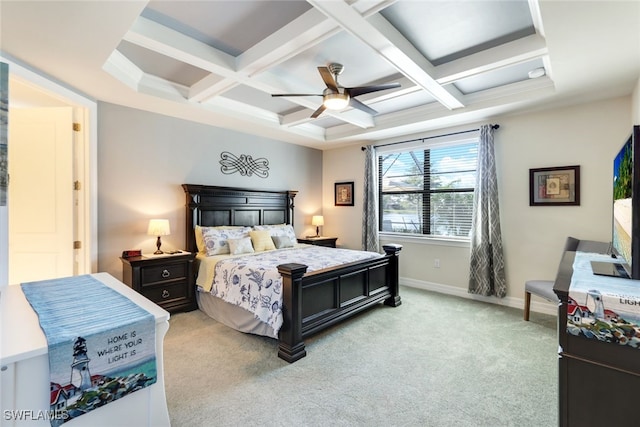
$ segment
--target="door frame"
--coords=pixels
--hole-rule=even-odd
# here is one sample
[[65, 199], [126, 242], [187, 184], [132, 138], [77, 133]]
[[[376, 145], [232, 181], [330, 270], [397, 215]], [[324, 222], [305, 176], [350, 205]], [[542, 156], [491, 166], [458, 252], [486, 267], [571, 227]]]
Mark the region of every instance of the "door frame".
[[[45, 75], [24, 66], [12, 58], [7, 57], [0, 53], [0, 61], [9, 64], [9, 79], [17, 79], [22, 83], [33, 87], [49, 96], [67, 104], [73, 108], [74, 122], [80, 123], [80, 132], [75, 132], [74, 141], [74, 147], [76, 167], [76, 177], [81, 183], [78, 195], [77, 237], [82, 243], [82, 247], [75, 253], [78, 269], [77, 274], [87, 274], [97, 272], [98, 264], [97, 177], [97, 102], [57, 82]], [[8, 235], [8, 220], [6, 215], [0, 215], [0, 234]], [[8, 255], [0, 259], [0, 276], [8, 271]], [[9, 277], [0, 277], [0, 286], [7, 283]], [[8, 106], [10, 115], [11, 105]]]

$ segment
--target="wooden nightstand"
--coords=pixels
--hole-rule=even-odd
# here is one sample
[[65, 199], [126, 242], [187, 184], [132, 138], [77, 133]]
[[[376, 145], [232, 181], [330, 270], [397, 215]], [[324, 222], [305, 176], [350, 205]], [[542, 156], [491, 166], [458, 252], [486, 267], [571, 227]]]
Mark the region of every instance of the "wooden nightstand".
[[123, 265], [123, 282], [147, 298], [170, 312], [195, 310], [197, 306], [195, 295], [195, 279], [193, 271], [193, 262], [196, 254], [184, 252], [176, 255], [145, 256], [126, 258], [121, 258]]
[[311, 244], [312, 245], [329, 247], [336, 248], [336, 243], [337, 237], [325, 237], [321, 236], [319, 237], [315, 237], [301, 238], [297, 239], [299, 243]]

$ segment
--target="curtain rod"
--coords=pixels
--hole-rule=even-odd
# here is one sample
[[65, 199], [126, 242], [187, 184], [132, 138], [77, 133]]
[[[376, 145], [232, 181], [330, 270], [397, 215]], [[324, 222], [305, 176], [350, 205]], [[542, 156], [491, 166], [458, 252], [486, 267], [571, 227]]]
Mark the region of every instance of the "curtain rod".
[[[473, 132], [476, 132], [480, 130], [479, 128], [475, 129], [462, 131], [439, 135], [421, 138], [405, 141], [376, 145], [375, 144], [374, 148], [393, 145], [402, 144], [417, 141], [433, 139], [443, 137], [461, 134]], [[499, 129], [500, 125], [498, 124], [494, 124], [490, 126], [493, 129]], [[362, 151], [366, 150], [366, 147], [361, 147]]]

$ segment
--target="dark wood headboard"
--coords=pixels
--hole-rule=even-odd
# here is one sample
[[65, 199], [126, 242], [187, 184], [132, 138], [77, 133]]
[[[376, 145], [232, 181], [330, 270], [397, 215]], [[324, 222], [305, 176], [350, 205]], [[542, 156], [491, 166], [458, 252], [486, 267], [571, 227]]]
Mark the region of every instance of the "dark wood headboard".
[[181, 185], [186, 193], [186, 217], [185, 223], [186, 251], [197, 253], [194, 231], [195, 225], [206, 226], [213, 226], [236, 225], [246, 226], [276, 224], [294, 224], [294, 201], [297, 191], [274, 191], [236, 188], [188, 184]]

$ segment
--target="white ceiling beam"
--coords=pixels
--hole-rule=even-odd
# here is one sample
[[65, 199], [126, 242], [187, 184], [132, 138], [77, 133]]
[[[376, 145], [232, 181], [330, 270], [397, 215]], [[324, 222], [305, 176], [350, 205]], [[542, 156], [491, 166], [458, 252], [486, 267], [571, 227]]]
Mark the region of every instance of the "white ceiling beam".
[[281, 120], [281, 124], [286, 127], [293, 127], [298, 126], [302, 124], [308, 123], [313, 121], [315, 119], [311, 119], [308, 110], [302, 110], [291, 113], [282, 116]]
[[[434, 123], [433, 127], [437, 128], [450, 124], [468, 122], [472, 116], [473, 120], [484, 119], [477, 115], [501, 114], [507, 112], [509, 107], [523, 102], [549, 97], [555, 93], [553, 82], [548, 77], [536, 78], [482, 91], [466, 96], [467, 105], [464, 110], [448, 110], [438, 103], [429, 104], [381, 116], [377, 119], [375, 128], [370, 130], [357, 130], [346, 125], [337, 126], [326, 130], [326, 141], [342, 141], [354, 139], [378, 138], [383, 137], [386, 132], [393, 132], [397, 134], [406, 134], [430, 129], [429, 123]], [[486, 109], [487, 113], [483, 113]]]
[[347, 31], [359, 39], [383, 57], [403, 74], [432, 95], [438, 101], [450, 109], [460, 108], [464, 107], [461, 94], [454, 88], [446, 88], [437, 83], [430, 74], [435, 67], [401, 34], [380, 14], [373, 15], [366, 19], [344, 1], [330, 1], [306, 0], [311, 4], [330, 18], [336, 21]]
[[145, 73], [131, 61], [116, 49], [111, 54], [105, 63], [102, 68], [108, 73], [123, 83], [136, 90]]
[[239, 56], [237, 62], [239, 71], [249, 76], [254, 76], [304, 51], [325, 40], [341, 30], [334, 22], [327, 20], [325, 16], [315, 9], [311, 9], [302, 15], [256, 44]]
[[[248, 123], [252, 123], [258, 126], [265, 126], [274, 129], [281, 129], [280, 118], [276, 113], [224, 97], [218, 96], [200, 104], [205, 109], [216, 113], [228, 116], [234, 119], [241, 118]], [[325, 134], [324, 130], [316, 126], [299, 126], [288, 130], [299, 135], [321, 141], [325, 140]]]
[[[342, 29], [334, 22], [328, 19], [314, 8], [307, 12], [263, 40], [239, 56], [236, 62], [236, 71], [232, 74], [221, 80], [213, 76], [206, 77], [192, 86], [189, 99], [198, 102], [203, 102], [213, 97], [220, 95], [239, 84], [243, 84], [268, 93], [274, 93], [286, 91], [279, 82], [279, 79], [272, 79], [274, 85], [264, 85], [250, 78], [272, 67], [327, 39]], [[330, 112], [335, 117], [362, 128], [368, 128], [374, 125], [373, 119], [364, 113], [352, 113], [345, 116], [339, 112]], [[320, 105], [301, 99], [288, 98], [290, 102], [314, 110]], [[368, 2], [368, 11], [381, 4], [389, 4], [389, 1], [373, 2]]]
[[129, 31], [125, 34], [124, 39], [129, 42], [202, 69], [218, 74], [224, 77], [234, 77], [236, 66], [235, 57], [169, 28], [142, 17], [139, 17]]
[[528, 0], [529, 9], [532, 17], [533, 24], [537, 34], [544, 38], [545, 36], [545, 31], [543, 25], [542, 17], [540, 9], [540, 5], [538, 0]]
[[[323, 13], [314, 8], [308, 11], [255, 45], [240, 55], [237, 60], [237, 70], [250, 76], [254, 76], [314, 46], [341, 31], [342, 27], [332, 20], [328, 20]], [[395, 3], [398, 0], [359, 0], [352, 5], [364, 16], [369, 16]]]
[[203, 102], [213, 97], [221, 94], [237, 86], [239, 83], [236, 79], [222, 78], [221, 76], [211, 73], [192, 85], [189, 90], [189, 100], [193, 102]]
[[437, 82], [444, 85], [473, 76], [542, 57], [548, 54], [548, 50], [544, 39], [537, 35], [533, 35], [498, 46], [437, 66], [434, 75]]

